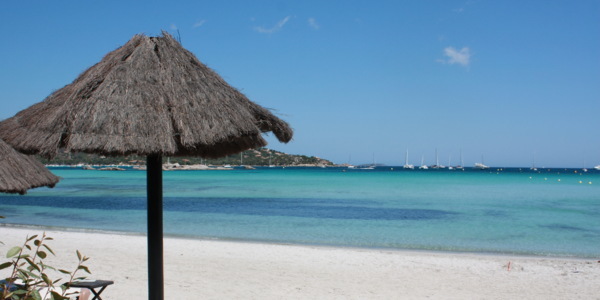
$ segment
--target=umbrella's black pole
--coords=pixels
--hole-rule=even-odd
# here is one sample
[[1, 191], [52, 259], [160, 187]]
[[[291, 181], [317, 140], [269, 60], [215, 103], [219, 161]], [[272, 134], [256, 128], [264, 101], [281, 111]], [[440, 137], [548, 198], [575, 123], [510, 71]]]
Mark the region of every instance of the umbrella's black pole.
[[163, 198], [162, 183], [162, 157], [159, 155], [149, 155], [147, 158], [147, 176], [148, 218], [147, 222], [148, 226], [148, 291], [150, 300], [160, 300], [164, 299], [163, 258], [163, 220], [162, 215], [163, 211], [162, 196]]

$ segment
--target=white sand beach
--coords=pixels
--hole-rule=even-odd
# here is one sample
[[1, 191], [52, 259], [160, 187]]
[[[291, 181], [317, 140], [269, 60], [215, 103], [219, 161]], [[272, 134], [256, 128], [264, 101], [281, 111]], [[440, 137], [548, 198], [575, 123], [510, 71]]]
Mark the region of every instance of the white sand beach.
[[[600, 267], [598, 259], [574, 259], [404, 251], [282, 245], [238, 242], [165, 238], [165, 299], [472, 299], [599, 299]], [[48, 242], [58, 255], [47, 262], [56, 267], [71, 269], [76, 265], [75, 249], [90, 257], [88, 265], [92, 272], [90, 278], [114, 280], [115, 284], [108, 287], [102, 295], [104, 299], [147, 299], [146, 248], [146, 236], [78, 232], [46, 231], [54, 240]], [[22, 243], [27, 235], [40, 234], [42, 229], [0, 227], [0, 255], [4, 258], [8, 249]], [[0, 275], [6, 276], [7, 271], [3, 270]]]

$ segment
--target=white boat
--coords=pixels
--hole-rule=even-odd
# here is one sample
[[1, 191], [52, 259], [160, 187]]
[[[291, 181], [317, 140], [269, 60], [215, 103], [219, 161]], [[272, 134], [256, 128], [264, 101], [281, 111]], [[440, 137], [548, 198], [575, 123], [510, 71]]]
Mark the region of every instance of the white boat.
[[475, 168], [478, 169], [487, 169], [490, 167], [482, 163], [475, 163]]
[[533, 154], [532, 167], [529, 169], [533, 171], [538, 171], [537, 167], [535, 165], [535, 153]]
[[408, 163], [408, 150], [406, 150], [405, 161], [405, 163], [403, 167], [405, 169], [414, 169], [414, 165]]
[[424, 156], [422, 156], [421, 163], [421, 167], [420, 165], [419, 169], [427, 170], [428, 168], [428, 166], [424, 164]]
[[366, 165], [368, 166], [360, 166], [356, 169], [365, 170], [371, 170], [375, 169], [375, 167], [371, 165]]
[[486, 166], [483, 162], [483, 154], [481, 157], [481, 162], [479, 163], [475, 163], [475, 169], [486, 170], [484, 169], [488, 169], [491, 167]]
[[446, 167], [444, 166], [439, 164], [439, 160], [437, 148], [436, 149], [436, 163], [437, 164], [430, 166], [430, 168], [435, 169], [443, 169]]
[[376, 165], [375, 160], [375, 156], [373, 152], [372, 164], [364, 164], [356, 166], [356, 169], [365, 170], [371, 170], [375, 169]]
[[485, 165], [483, 159], [483, 155], [482, 158], [481, 163], [475, 163], [475, 169], [489, 169], [489, 166]]
[[346, 165], [348, 169], [354, 169], [355, 167], [351, 162], [351, 155], [349, 155], [348, 163]]
[[460, 170], [464, 170], [464, 166], [463, 168], [464, 164], [463, 161], [462, 150], [460, 150], [460, 165], [459, 165], [453, 168]]
[[593, 168], [596, 170], [600, 170], [600, 165], [598, 165]]
[[271, 162], [272, 158], [272, 153], [270, 149], [269, 154], [269, 163], [268, 167], [270, 168], [274, 168], [275, 166], [274, 164], [273, 166]]

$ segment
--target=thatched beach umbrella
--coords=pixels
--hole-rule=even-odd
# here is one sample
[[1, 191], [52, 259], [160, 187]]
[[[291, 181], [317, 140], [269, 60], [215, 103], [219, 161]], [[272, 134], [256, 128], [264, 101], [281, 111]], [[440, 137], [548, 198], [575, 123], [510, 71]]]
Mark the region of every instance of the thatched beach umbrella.
[[54, 92], [43, 101], [20, 112], [15, 116], [0, 123], [0, 137], [21, 151], [52, 157], [61, 149], [68, 151], [115, 155], [135, 154], [147, 156], [149, 292], [150, 299], [163, 299], [162, 226], [162, 156], [175, 156], [190, 155], [211, 158], [221, 157], [266, 145], [261, 133], [271, 132], [282, 142], [290, 141], [293, 133], [288, 124], [275, 116], [268, 110], [252, 102], [236, 89], [230, 86], [217, 74], [202, 63], [168, 34], [159, 37], [135, 36], [123, 46], [107, 54], [101, 61], [84, 72], [70, 84]]
[[7, 193], [14, 193], [25, 194], [28, 189], [45, 186], [52, 187], [59, 181], [59, 178], [53, 174], [41, 163], [33, 157], [19, 153], [10, 146], [0, 139], [0, 192]]

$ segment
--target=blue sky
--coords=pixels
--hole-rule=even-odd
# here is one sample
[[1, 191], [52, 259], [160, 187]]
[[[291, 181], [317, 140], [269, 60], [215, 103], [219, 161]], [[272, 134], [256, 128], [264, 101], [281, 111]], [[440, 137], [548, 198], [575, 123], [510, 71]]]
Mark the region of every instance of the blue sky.
[[590, 167], [600, 164], [600, 64], [600, 0], [549, 1], [347, 1], [339, 1], [26, 1], [3, 1], [0, 8], [0, 25], [3, 31], [0, 53], [0, 119], [8, 118], [74, 80], [76, 76], [137, 34], [158, 35], [163, 30], [180, 36], [183, 46], [255, 102], [272, 109], [295, 128], [295, 140], [284, 146], [269, 136], [269, 147], [290, 153], [319, 156], [340, 163], [369, 163], [373, 160], [390, 165], [402, 165], [407, 148], [412, 163], [419, 164], [423, 155], [427, 164], [434, 164], [436, 147], [442, 164], [458, 164], [460, 149], [466, 166], [484, 159], [486, 164], [494, 166], [530, 166], [534, 155], [538, 167]]

